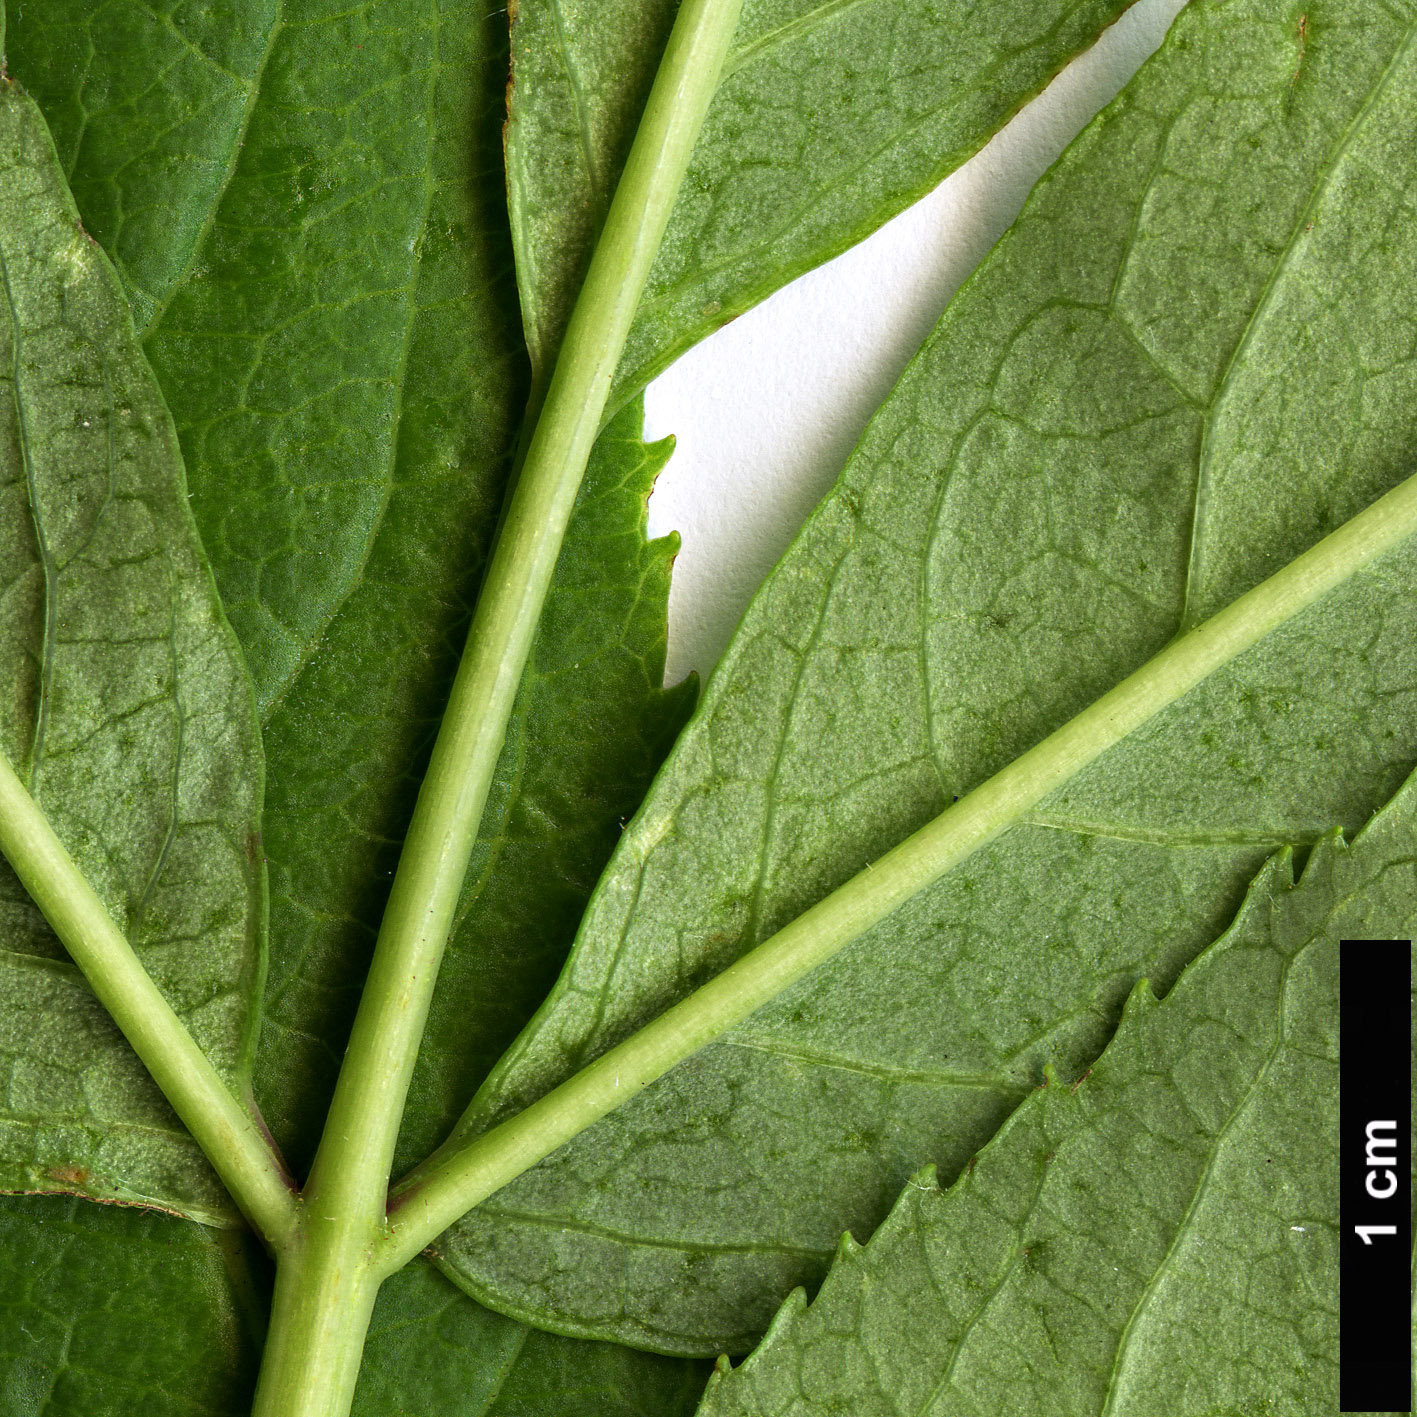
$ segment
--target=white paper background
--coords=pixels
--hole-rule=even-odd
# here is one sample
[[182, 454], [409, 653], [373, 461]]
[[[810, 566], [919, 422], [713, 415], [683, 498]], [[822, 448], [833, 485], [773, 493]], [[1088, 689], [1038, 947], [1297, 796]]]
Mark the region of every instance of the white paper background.
[[1030, 188], [1098, 109], [1107, 103], [1160, 42], [1185, 0], [1142, 0], [971, 160], [934, 191], [856, 247], [793, 283], [698, 345], [649, 386], [646, 397], [646, 438], [675, 434], [678, 446], [649, 503], [650, 536], [678, 529], [684, 539], [671, 583], [667, 683], [713, 667], [758, 585], [836, 477], [865, 426], [938, 318], [951, 295], [1017, 214]]

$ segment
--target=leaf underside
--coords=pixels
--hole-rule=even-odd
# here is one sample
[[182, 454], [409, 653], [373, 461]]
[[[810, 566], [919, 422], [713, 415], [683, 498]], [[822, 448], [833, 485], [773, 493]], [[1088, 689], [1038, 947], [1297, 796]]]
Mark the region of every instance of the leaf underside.
[[[416, 203], [390, 202], [388, 184], [364, 170], [357, 142], [322, 153], [325, 200], [278, 230], [242, 226], [293, 131], [291, 85], [332, 76], [360, 43], [338, 25], [284, 27], [270, 5], [156, 17], [144, 6], [119, 4], [91, 14], [87, 5], [28, 8], [11, 31], [10, 58], [45, 95], [75, 186], [114, 246], [151, 355], [186, 304], [235, 322], [262, 304], [362, 368], [373, 354], [396, 369], [380, 394], [401, 416], [352, 458], [322, 435], [370, 401], [333, 375], [324, 393], [296, 388], [309, 366], [272, 359], [282, 387], [232, 356], [270, 343], [234, 327], [164, 379], [191, 459], [193, 404], [206, 398], [212, 426], [273, 429], [249, 449], [246, 499], [232, 499], [234, 463], [194, 499], [229, 598], [233, 576], [302, 596], [280, 554], [301, 554], [289, 528], [325, 490], [334, 509], [324, 520], [356, 574], [292, 682], [273, 695], [266, 605], [236, 613], [262, 702], [273, 789], [254, 856], [272, 861], [274, 957], [257, 1083], [263, 1105], [297, 1165], [312, 1149], [391, 866], [466, 621], [524, 392], [496, 141], [506, 33], [476, 6], [443, 18], [438, 66], [429, 62], [425, 6], [403, 5], [405, 59], [423, 61], [421, 96], [436, 77], [439, 122], [420, 167], [403, 154], [427, 211], [406, 297], [408, 349], [379, 349], [379, 327], [356, 321], [309, 278], [332, 241], [360, 254], [404, 241]], [[644, 543], [645, 500], [667, 450], [645, 448], [630, 410], [598, 451], [515, 718], [411, 1101], [404, 1151], [434, 1146], [554, 977], [590, 885], [692, 698], [693, 684], [662, 694], [665, 595], [674, 542]], [[692, 1409], [703, 1367], [541, 1338], [495, 1412], [515, 1412], [515, 1392], [538, 1394], [551, 1410], [576, 1411], [590, 1393], [608, 1414]], [[463, 1353], [438, 1357], [469, 1414], [491, 1325], [503, 1349], [522, 1330], [456, 1296]], [[86, 1216], [96, 1270], [113, 1258], [115, 1281], [158, 1302], [139, 1262], [127, 1273], [128, 1216], [100, 1210]], [[39, 1362], [55, 1383], [54, 1411], [100, 1412], [91, 1383], [80, 1406], [64, 1407], [68, 1367], [87, 1363], [81, 1309], [57, 1286], [43, 1300], [48, 1312], [79, 1334], [78, 1347]], [[242, 507], [276, 548], [253, 577], [236, 552]], [[244, 1411], [257, 1349], [247, 1351], [210, 1409]], [[349, 521], [346, 494], [362, 468], [381, 505], [374, 527]], [[28, 1251], [59, 1264], [77, 1241], [31, 1224]], [[61, 1149], [44, 1189], [88, 1188], [91, 1177]], [[427, 1363], [441, 1343], [435, 1325], [423, 1356], [398, 1324], [380, 1351]], [[136, 111], [128, 111], [121, 77], [146, 67], [161, 80]], [[128, 240], [148, 198], [176, 215]], [[187, 1302], [217, 1324], [225, 1300], [194, 1287]], [[225, 132], [222, 160], [203, 165], [195, 144]], [[381, 89], [388, 48], [364, 70], [365, 88]], [[342, 273], [356, 297], [370, 273], [354, 261]], [[430, 1280], [401, 1275], [382, 1302]], [[131, 1412], [131, 1397], [117, 1384], [108, 1411]], [[216, 466], [194, 457], [194, 484]], [[103, 1036], [114, 1032], [83, 994]], [[296, 61], [310, 65], [305, 75], [278, 72]], [[345, 92], [356, 119], [362, 90]], [[116, 1034], [110, 1048], [135, 1067]]]
[[[260, 843], [271, 877], [271, 974], [256, 1072], [257, 1097], [297, 1173], [308, 1163], [405, 823], [491, 534], [525, 386], [507, 234], [500, 130], [507, 43], [503, 19], [480, 5], [391, 0], [363, 9], [239, 0], [204, 9], [62, 0], [41, 7], [10, 2], [9, 64], [40, 98], [89, 229], [112, 251], [182, 440], [198, 523], [257, 689], [270, 784]], [[633, 412], [598, 454], [509, 741], [454, 936], [400, 1151], [409, 1160], [440, 1139], [556, 974], [588, 888], [684, 712], [690, 690], [660, 695], [669, 545], [644, 548], [642, 501], [658, 461], [636, 443]], [[784, 228], [719, 294], [738, 307], [860, 235], [956, 164], [1125, 5], [1119, 0], [1029, 5], [967, 47], [954, 24], [938, 17], [883, 31], [872, 5], [807, 9], [777, 0], [748, 10], [744, 43], [687, 189], [700, 258], [717, 229], [731, 248], [770, 196]], [[607, 12], [575, 41], [625, 58], [624, 81], [588, 122], [598, 203], [614, 180], [670, 11]], [[839, 81], [821, 193], [805, 208], [790, 201], [783, 172], [754, 155], [781, 137], [780, 87], [790, 76], [814, 89], [807, 118], [828, 121], [817, 79], [823, 50], [859, 55]], [[549, 200], [581, 212], [589, 169], [530, 175], [513, 167], [513, 210]], [[598, 217], [591, 219], [524, 298], [574, 285]], [[524, 98], [553, 41], [526, 31], [518, 39]], [[919, 59], [882, 88], [875, 60], [914, 49]], [[854, 195], [829, 193], [864, 161], [875, 176]], [[674, 338], [678, 348], [718, 322], [699, 313]], [[739, 236], [701, 210], [717, 190]], [[129, 80], [139, 71], [154, 77], [139, 95]]]
[[[136, 1209], [87, 1205], [70, 1197], [8, 1197], [0, 1218], [0, 1417], [244, 1417], [249, 1412], [267, 1315], [268, 1267], [251, 1238]], [[585, 1343], [543, 1334], [480, 1308], [427, 1265], [417, 1262], [389, 1280], [380, 1292], [354, 1405], [354, 1417], [425, 1417], [431, 1413], [486, 1417], [690, 1417], [704, 1386], [704, 1364], [652, 1358], [614, 1345]]]
[[[983, 6], [906, 5], [884, 0], [746, 0], [728, 59], [628, 340], [611, 398], [612, 409], [633, 395], [687, 347], [803, 272], [838, 254], [941, 181], [1130, 6], [1133, 0], [1019, 0]], [[548, 372], [628, 149], [676, 8], [675, 0], [603, 0], [591, 7], [554, 0], [520, 0], [513, 10], [507, 161], [512, 227], [528, 345], [537, 371]]]
[[[467, 1122], [473, 1129], [525, 1101], [709, 975], [1053, 727], [1165, 642], [1276, 567], [1412, 470], [1412, 156], [1401, 139], [1417, 115], [1411, 3], [1194, 1], [1163, 57], [1072, 150], [952, 311], [751, 613], [683, 744], [623, 840], [566, 974]], [[86, 221], [112, 256], [174, 415], [196, 515], [257, 690], [271, 789], [257, 849], [260, 761], [248, 692], [180, 499], [158, 514], [179, 566], [160, 588], [206, 635], [209, 678], [187, 699], [179, 655], [165, 694], [181, 723], [227, 694], [222, 767], [197, 774], [220, 795], [222, 850], [240, 843], [218, 964], [177, 955], [167, 978], [238, 1084], [249, 1070], [258, 979], [262, 856], [272, 875], [272, 986], [257, 1066], [258, 1094], [297, 1167], [309, 1158], [413, 795], [485, 557], [528, 381], [510, 276], [514, 243], [532, 367], [544, 373], [597, 228], [673, 6], [621, 0], [593, 12], [524, 0], [514, 26], [508, 241], [498, 130], [506, 59], [504, 20], [471, 3], [11, 4], [10, 70], [34, 86]], [[1038, 1082], [1046, 1061], [1075, 1076], [1103, 1045], [1142, 975], [1165, 987], [1224, 924], [1274, 845], [1357, 830], [1410, 768], [1417, 712], [1410, 554], [1398, 553], [1109, 756], [1029, 824], [903, 910], [836, 963], [544, 1165], [464, 1224], [439, 1248], [457, 1284], [510, 1312], [562, 1331], [706, 1355], [754, 1342], [785, 1293], [825, 1272], [843, 1228], [866, 1234], [931, 1159], [953, 1176]], [[1028, 95], [1126, 5], [1093, 0], [992, 6], [967, 37], [950, 10], [752, 0], [614, 395], [627, 401], [693, 339], [862, 234], [965, 158]], [[666, 451], [642, 444], [631, 406], [601, 438], [510, 732], [463, 902], [400, 1148], [408, 1162], [444, 1133], [555, 975], [591, 883], [690, 702], [659, 690], [670, 544], [646, 545], [642, 504]], [[90, 1291], [62, 1285], [62, 1259], [95, 1254], [93, 1296], [105, 1279], [143, 1300], [183, 1306], [208, 1386], [158, 1374], [174, 1413], [244, 1411], [266, 1281], [231, 1238], [186, 1223], [54, 1200], [7, 1200], [0, 1220], [18, 1238], [1, 1274], [40, 1258], [53, 1281], [0, 1324], [20, 1399], [86, 1415], [134, 1410], [116, 1367], [112, 1389], [84, 1374], [157, 1322], [92, 1324]], [[690, 1412], [704, 1366], [535, 1333], [415, 1266], [388, 1284], [370, 1338], [357, 1412]], [[13, 891], [0, 902], [26, 971], [68, 991], [59, 1022], [77, 1024], [103, 1085], [83, 1093], [109, 1119], [112, 1077], [147, 1131], [68, 1130], [19, 1111], [25, 1164], [48, 1185], [217, 1213], [205, 1168]], [[73, 1041], [14, 1038], [11, 1099], [66, 1086]], [[161, 400], [146, 384], [160, 500], [183, 490]], [[142, 776], [161, 755], [124, 753], [139, 780], [124, 806], [187, 798]], [[1025, 1136], [1058, 1091], [1029, 1096], [985, 1161]], [[792, 1303], [753, 1372], [770, 1375], [805, 1318]], [[1170, 1014], [1143, 994], [1109, 1057]], [[1093, 1078], [1076, 1094], [1122, 1146]], [[1345, 849], [1319, 846], [1296, 900]], [[1037, 1290], [1058, 1247], [1013, 1269]], [[24, 746], [24, 675], [4, 747]], [[42, 1315], [54, 1330], [35, 1348], [9, 1342]], [[1215, 1008], [1264, 1013], [1258, 984]]]
[[1417, 931], [1417, 784], [1411, 781], [1350, 846], [1335, 835], [1317, 845], [1297, 886], [1287, 852], [1261, 870], [1232, 928], [1192, 964], [1161, 1004], [1143, 983], [1133, 993], [1116, 1036], [1090, 1070], [1070, 1087], [1055, 1077], [1023, 1103], [955, 1185], [942, 1194], [929, 1173], [915, 1178], [866, 1248], [845, 1240], [821, 1292], [809, 1308], [800, 1291], [785, 1305], [760, 1349], [732, 1374], [714, 1377], [701, 1417], [798, 1417], [835, 1412], [867, 1417], [994, 1412], [1194, 1417], [1220, 1412], [1313, 1413], [1338, 1411], [1338, 968], [1340, 939], [1411, 939]]
[[[256, 1073], [257, 1098], [297, 1173], [312, 1155], [404, 828], [459, 650], [496, 515], [526, 388], [506, 221], [500, 133], [507, 43], [504, 18], [480, 6], [394, 0], [358, 13], [239, 0], [213, 11], [158, 14], [132, 0], [103, 7], [67, 1], [12, 9], [10, 64], [41, 95], [78, 198], [100, 239], [113, 244], [181, 438], [203, 537], [257, 687], [270, 784], [260, 843], [271, 878], [271, 966]], [[670, 542], [644, 544], [644, 501], [663, 456], [643, 449], [630, 411], [593, 468], [489, 804], [400, 1145], [403, 1165], [437, 1144], [556, 975], [590, 886], [685, 712], [694, 687], [661, 693]], [[135, 110], [123, 78], [144, 67], [161, 79]], [[152, 201], [179, 214], [156, 231], [143, 215]]]
[[616, 1345], [587, 1343], [543, 1333], [480, 1308], [433, 1268], [416, 1262], [385, 1283], [381, 1290], [367, 1344], [352, 1417], [425, 1417], [432, 1413], [452, 1413], [459, 1417], [539, 1417], [560, 1413], [570, 1417], [691, 1417], [705, 1384], [705, 1365], [685, 1360], [647, 1360], [648, 1356]]
[[[0, 745], [185, 1023], [232, 1086], [247, 1090], [263, 964], [264, 882], [258, 852], [262, 757], [250, 689], [198, 544], [170, 419], [137, 344], [123, 293], [105, 257], [79, 224], [40, 113], [14, 82], [0, 79], [0, 539], [3, 543]], [[234, 1211], [208, 1166], [7, 866], [0, 862], [0, 1185], [11, 1190], [69, 1189], [101, 1197], [154, 1202], [230, 1222]]]
[[[565, 975], [481, 1094], [465, 1125], [476, 1131], [535, 1097], [762, 939], [1136, 668], [1177, 633], [1247, 589], [1412, 471], [1417, 440], [1417, 353], [1406, 295], [1417, 275], [1412, 130], [1417, 114], [1413, 7], [1337, 3], [1292, 16], [1258, 0], [1189, 5], [1160, 53], [1069, 151], [967, 286], [870, 428], [840, 481], [757, 598], [701, 705], [598, 888]], [[1136, 979], [1168, 984], [1221, 929], [1274, 845], [1311, 843], [1336, 824], [1355, 832], [1410, 772], [1417, 735], [1417, 552], [1396, 551], [1137, 733], [998, 841], [735, 1031], [485, 1203], [439, 1243], [440, 1262], [493, 1307], [560, 1330], [678, 1352], [744, 1351], [791, 1287], [821, 1279], [842, 1230], [870, 1234], [910, 1174], [930, 1160], [952, 1178], [1051, 1063], [1075, 1076], [1103, 1046]]]
[[257, 1354], [265, 1323], [260, 1255], [253, 1240], [240, 1234], [124, 1207], [90, 1205], [69, 1197], [8, 1197], [0, 1217], [0, 1417], [217, 1417], [243, 1417], [250, 1409]]

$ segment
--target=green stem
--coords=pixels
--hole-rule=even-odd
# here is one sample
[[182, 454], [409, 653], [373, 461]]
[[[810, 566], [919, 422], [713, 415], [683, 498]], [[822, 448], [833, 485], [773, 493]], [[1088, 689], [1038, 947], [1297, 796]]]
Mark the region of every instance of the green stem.
[[349, 1217], [331, 1209], [312, 1207], [307, 1199], [299, 1231], [278, 1258], [271, 1316], [252, 1417], [347, 1417], [353, 1401], [365, 1338], [380, 1284], [386, 1272], [376, 1264], [382, 1232], [365, 1217], [357, 1228], [350, 1226]]
[[362, 1215], [382, 1211], [395, 1140], [432, 990], [525, 663], [621, 349], [735, 27], [740, 0], [691, 0], [683, 6], [565, 339], [545, 403], [495, 548], [444, 719], [411, 822], [309, 1188]]
[[277, 1249], [293, 1229], [297, 1202], [277, 1156], [253, 1117], [228, 1088], [147, 973], [133, 949], [8, 762], [0, 754], [0, 850], [180, 1118], [197, 1141], [239, 1207], [268, 1244]]
[[1021, 819], [1047, 796], [1164, 708], [1417, 529], [1417, 477], [1413, 477], [1202, 625], [1177, 639], [1103, 697], [703, 987], [518, 1114], [471, 1142], [428, 1161], [394, 1191], [385, 1265], [403, 1265], [470, 1209], [701, 1048], [734, 1026]]
[[437, 973], [520, 681], [620, 355], [732, 38], [743, 0], [683, 0], [638, 131], [563, 341], [558, 360], [501, 525], [457, 676], [411, 822], [328, 1117], [305, 1193], [305, 1216], [298, 1245], [278, 1276], [274, 1318], [255, 1408], [257, 1417], [337, 1417], [347, 1411], [374, 1290], [387, 1269], [374, 1273], [375, 1238], [382, 1239], [389, 1177], [397, 1135]]

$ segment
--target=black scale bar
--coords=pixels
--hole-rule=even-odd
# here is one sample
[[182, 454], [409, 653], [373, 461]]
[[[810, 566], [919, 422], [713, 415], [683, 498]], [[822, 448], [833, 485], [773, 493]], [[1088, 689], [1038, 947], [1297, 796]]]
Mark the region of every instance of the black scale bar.
[[1412, 942], [1342, 940], [1340, 954], [1340, 1018], [1341, 1040], [1339, 1153], [1340, 1198], [1340, 1406], [1343, 1412], [1410, 1412], [1412, 1408], [1411, 1266], [1412, 1188], [1411, 1142], [1412, 1024]]

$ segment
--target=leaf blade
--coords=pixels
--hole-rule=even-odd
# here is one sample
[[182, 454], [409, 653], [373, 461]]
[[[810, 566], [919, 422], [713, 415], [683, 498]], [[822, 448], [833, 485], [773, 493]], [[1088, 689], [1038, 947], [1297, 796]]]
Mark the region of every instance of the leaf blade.
[[[746, 7], [732, 52], [623, 357], [612, 410], [693, 343], [793, 278], [857, 242], [961, 164], [1018, 108], [1128, 7], [1124, 0], [1089, 3], [1017, 3], [961, 14], [944, 9], [903, 10], [877, 0], [811, 5], [798, 0], [764, 0]], [[585, 11], [550, 0], [530, 0], [515, 9], [507, 153], [513, 227], [528, 343], [535, 367], [547, 374], [674, 13], [672, 5], [616, 3]]]
[[[1106, 688], [1182, 627], [1197, 479], [1210, 414], [1224, 548], [1204, 595], [1235, 593], [1317, 537], [1339, 510], [1401, 477], [1415, 440], [1410, 417], [1385, 398], [1379, 423], [1343, 374], [1345, 352], [1395, 338], [1388, 308], [1412, 257], [1382, 216], [1414, 180], [1383, 136], [1414, 101], [1411, 14], [1337, 9], [1305, 41], [1305, 72], [1291, 89], [1300, 28], [1260, 7], [1192, 5], [1151, 65], [1040, 187], [1017, 226], [964, 289], [830, 496], [761, 595], [601, 888], [558, 991], [480, 1097], [469, 1124], [478, 1130], [535, 1097], [768, 934]], [[1356, 829], [1411, 768], [1408, 562], [1400, 556], [1083, 774], [1036, 817], [745, 1027], [745, 1042], [778, 1044], [777, 1060], [730, 1037], [488, 1203], [444, 1241], [443, 1256], [487, 1302], [558, 1327], [679, 1352], [742, 1344], [759, 1296], [811, 1280], [842, 1226], [872, 1227], [916, 1161], [932, 1156], [951, 1175], [1004, 1117], [1003, 1088], [1029, 1086], [1047, 1058], [1076, 1071], [1103, 1045], [1129, 984], [1145, 973], [1164, 984], [1220, 930], [1273, 842], [1314, 840], [1334, 820]], [[1195, 310], [1189, 289], [1219, 290], [1229, 248], [1242, 250], [1234, 290], [1187, 324], [1112, 305], [1122, 284], [1146, 292], [1171, 268], [1167, 309]], [[966, 1106], [899, 1085], [931, 1074], [989, 1081]], [[1246, 514], [1278, 464], [1308, 496], [1275, 498], [1276, 517]], [[1222, 181], [1252, 198], [1224, 214], [1193, 199]], [[1240, 344], [1264, 352], [1227, 383], [1225, 367]], [[1412, 376], [1400, 354], [1383, 375], [1394, 391]], [[1203, 411], [1185, 383], [1209, 379]], [[1303, 348], [1315, 369], [1282, 357], [1287, 346]], [[1279, 265], [1282, 300], [1265, 293]]]
[[[0, 235], [5, 301], [4, 451], [9, 582], [6, 653], [12, 692], [1, 727], [5, 751], [183, 1021], [234, 1090], [247, 1094], [264, 963], [265, 880], [256, 851], [263, 770], [249, 680], [221, 609], [188, 510], [180, 458], [167, 409], [140, 354], [118, 281], [78, 222], [39, 111], [11, 80], [0, 91], [5, 199]], [[2, 1183], [15, 1188], [62, 1188], [177, 1207], [202, 1216], [231, 1219], [230, 1206], [208, 1167], [6, 866], [4, 870], [7, 1104]]]
[[[280, 17], [281, 0], [239, 0], [203, 10], [55, 5], [27, 6], [8, 4], [10, 53], [22, 60], [23, 79], [47, 116], [66, 177], [91, 234], [104, 246], [125, 285], [140, 335], [194, 269], [212, 208], [228, 181]], [[133, 74], [158, 75], [154, 85], [134, 85]]]
[[[1264, 1402], [1280, 1413], [1337, 1406], [1337, 946], [1342, 937], [1398, 938], [1412, 933], [1417, 908], [1410, 844], [1417, 790], [1411, 780], [1349, 847], [1337, 834], [1319, 843], [1297, 883], [1286, 852], [1266, 863], [1231, 928], [1195, 961], [1161, 1003], [1139, 984], [1113, 1040], [1093, 1067], [1069, 1087], [1056, 1077], [1026, 1100], [948, 1193], [918, 1177], [865, 1249], [847, 1241], [813, 1306], [794, 1295], [754, 1357], [712, 1380], [702, 1414], [815, 1412], [843, 1400], [853, 1412], [945, 1413], [996, 1402], [1018, 1411], [1202, 1413]], [[990, 1355], [1011, 1334], [1011, 1364]]]
[[139, 1410], [161, 1417], [238, 1417], [248, 1411], [254, 1386], [253, 1356], [264, 1324], [258, 1262], [246, 1238], [150, 1212], [49, 1197], [0, 1197], [0, 1410], [7, 1417], [27, 1417], [41, 1410], [56, 1417], [126, 1417]]
[[[149, 1212], [51, 1197], [3, 1197], [0, 1204], [0, 1411], [6, 1417], [129, 1417], [138, 1409], [158, 1417], [240, 1417], [249, 1411], [269, 1304], [269, 1273], [250, 1239]], [[385, 1283], [378, 1300], [353, 1411], [375, 1417], [400, 1417], [437, 1411], [462, 1417], [691, 1417], [708, 1376], [706, 1364], [652, 1358], [608, 1345], [585, 1344], [541, 1334], [481, 1309], [429, 1266], [416, 1262]]]
[[416, 1417], [434, 1410], [464, 1417], [687, 1417], [694, 1412], [707, 1375], [707, 1364], [653, 1358], [611, 1345], [582, 1343], [541, 1333], [479, 1308], [430, 1266], [415, 1262], [384, 1283], [377, 1303], [353, 1410], [355, 1417]]
[[[497, 514], [526, 388], [506, 222], [500, 134], [506, 55], [506, 21], [474, 3], [389, 0], [368, 15], [274, 13], [267, 0], [240, 0], [189, 39], [205, 51], [248, 37], [247, 113], [225, 132], [221, 177], [180, 194], [154, 183], [162, 165], [95, 136], [125, 100], [124, 75], [136, 55], [163, 77], [145, 97], [153, 155], [208, 102], [164, 57], [172, 32], [154, 41], [150, 7], [120, 0], [95, 18], [84, 0], [61, 0], [42, 14], [12, 4], [11, 67], [41, 92], [104, 236], [122, 242], [111, 212], [185, 200], [184, 216], [143, 248], [180, 271], [148, 328], [146, 346], [176, 414], [203, 534], [260, 690], [271, 785], [261, 849], [272, 869], [272, 981], [256, 1081], [263, 1108], [296, 1170], [309, 1163], [386, 890], [391, 844], [401, 836], [464, 631]], [[562, 574], [557, 630], [543, 634], [538, 656], [557, 667], [522, 704], [463, 907], [465, 926], [440, 980], [440, 1030], [420, 1075], [400, 1162], [441, 1140], [476, 1083], [555, 977], [577, 908], [682, 715], [686, 689], [660, 695], [669, 545], [645, 546], [643, 501], [658, 463], [624, 434], [601, 457], [604, 481], [571, 533], [615, 565], [593, 583], [583, 562]], [[523, 886], [504, 878], [475, 920], [486, 871], [510, 835], [528, 863]], [[576, 692], [594, 704], [581, 758], [565, 752], [558, 715]], [[553, 780], [552, 758], [581, 788], [578, 803]], [[548, 904], [536, 881], [565, 882]], [[140, 309], [146, 288], [133, 276], [128, 293]], [[516, 752], [548, 771], [522, 775]], [[179, 239], [188, 228], [202, 232], [191, 251]], [[614, 688], [593, 681], [610, 664]], [[86, 42], [100, 24], [108, 43]], [[193, 148], [183, 171], [202, 166]]]

